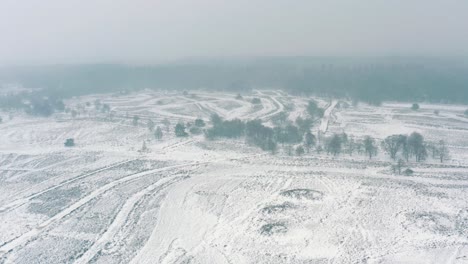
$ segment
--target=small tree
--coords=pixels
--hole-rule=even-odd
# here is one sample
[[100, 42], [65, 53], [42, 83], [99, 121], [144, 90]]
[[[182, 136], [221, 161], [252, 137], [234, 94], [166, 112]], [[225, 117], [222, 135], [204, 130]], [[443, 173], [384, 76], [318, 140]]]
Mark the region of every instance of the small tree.
[[319, 144], [316, 148], [316, 150], [317, 154], [321, 154], [323, 151], [323, 147], [320, 145]]
[[148, 152], [149, 150], [146, 145], [146, 141], [143, 141], [141, 149], [138, 151], [143, 152]]
[[265, 150], [269, 151], [272, 153], [270, 154], [275, 154], [277, 149], [277, 143], [273, 140], [270, 138], [269, 138], [266, 143]]
[[410, 153], [410, 154], [414, 155], [417, 162], [419, 162], [425, 160], [427, 156], [427, 150], [424, 141], [424, 137], [420, 134], [416, 132], [413, 132], [408, 138], [407, 142]]
[[300, 156], [304, 154], [305, 152], [303, 147], [301, 146], [297, 146], [295, 150], [297, 156]]
[[353, 137], [350, 137], [347, 142], [346, 147], [347, 145], [347, 151], [350, 156], [352, 156], [356, 148], [356, 143]]
[[336, 134], [334, 134], [330, 140], [328, 140], [326, 147], [328, 154], [332, 154], [335, 156], [339, 155], [341, 153], [342, 143], [342, 139], [340, 135]]
[[147, 125], [148, 129], [151, 131], [153, 131], [155, 127], [155, 123], [150, 119], [149, 118]]
[[293, 154], [293, 150], [292, 146], [288, 144], [288, 145], [285, 146], [286, 152], [288, 156], [292, 156]]
[[2, 117], [0, 117], [0, 123], [4, 122], [3, 121]]
[[304, 145], [306, 148], [308, 153], [309, 151], [310, 153], [310, 148], [316, 144], [316, 139], [314, 135], [309, 131], [304, 135]]
[[396, 166], [395, 164], [396, 170], [397, 170], [399, 175], [401, 174], [402, 167], [405, 166], [405, 163], [403, 159], [399, 159], [396, 164]]
[[411, 107], [412, 110], [415, 111], [419, 110], [420, 108], [419, 104], [415, 103], [413, 103]]
[[310, 131], [311, 128], [313, 123], [312, 119], [308, 118], [302, 119], [304, 118], [298, 117], [295, 122], [298, 127], [300, 132], [303, 134], [309, 131]]
[[441, 163], [442, 163], [447, 159], [449, 155], [449, 151], [444, 140], [440, 140], [439, 142], [438, 151], [437, 150], [439, 157]]
[[184, 124], [182, 123], [178, 123], [175, 127], [175, 135], [178, 137], [184, 137], [188, 136], [188, 133], [184, 130], [186, 129]]
[[261, 99], [256, 97], [252, 99], [251, 102], [253, 104], [257, 104], [255, 105], [260, 104], [261, 104]]
[[73, 138], [70, 138], [66, 139], [66, 140], [64, 144], [65, 147], [71, 147], [75, 146], [75, 143]]
[[133, 118], [132, 124], [135, 126], [137, 126], [138, 125], [139, 117], [135, 115]]
[[237, 100], [241, 100], [244, 98], [241, 96], [242, 95], [238, 93], [235, 98]]
[[163, 134], [162, 130], [160, 126], [157, 126], [156, 130], [154, 134], [154, 135], [157, 140], [161, 140], [163, 136]]
[[194, 135], [198, 135], [202, 133], [202, 129], [201, 131], [200, 127], [194, 126], [192, 127], [190, 127], [189, 132]]
[[200, 127], [204, 127], [205, 125], [205, 123], [203, 119], [197, 118], [195, 121], [195, 126]]
[[440, 110], [434, 110], [434, 114], [438, 116], [440, 114]]
[[288, 120], [288, 118], [289, 114], [287, 112], [283, 111], [279, 113], [272, 118], [272, 122], [276, 125], [281, 126], [285, 126]]
[[223, 120], [222, 119], [219, 115], [215, 113], [216, 114], [212, 114], [210, 117], [210, 120], [213, 126], [217, 126], [221, 124]]
[[375, 144], [375, 140], [369, 136], [366, 136], [363, 143], [364, 143], [364, 148], [366, 153], [369, 157], [370, 160], [373, 156], [375, 156], [377, 152], [377, 148]]
[[111, 110], [110, 106], [107, 104], [103, 104], [101, 111], [104, 113], [110, 112]]
[[468, 117], [468, 108], [466, 111], [465, 109], [464, 115]]
[[401, 147], [403, 143], [402, 140], [401, 135], [393, 135], [386, 137], [382, 143], [382, 146], [385, 152], [387, 152], [394, 161], [396, 158], [396, 156]]
[[318, 107], [317, 103], [313, 100], [310, 100], [306, 109], [309, 115], [313, 118], [319, 117], [319, 118], [323, 117], [324, 113], [324, 109]]

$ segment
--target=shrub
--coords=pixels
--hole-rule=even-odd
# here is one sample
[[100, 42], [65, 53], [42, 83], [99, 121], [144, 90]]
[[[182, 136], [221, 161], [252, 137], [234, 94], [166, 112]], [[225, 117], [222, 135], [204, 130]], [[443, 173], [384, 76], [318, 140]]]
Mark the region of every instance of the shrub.
[[192, 126], [189, 130], [190, 133], [196, 135], [198, 135], [202, 133], [202, 131], [199, 127], [195, 126], [193, 128]]
[[198, 119], [195, 120], [195, 126], [200, 127], [204, 127], [205, 125], [205, 123], [203, 119], [198, 118]]
[[297, 146], [299, 147], [296, 147], [295, 151], [297, 156], [300, 156], [304, 154], [305, 152], [303, 147], [301, 146]]
[[66, 139], [66, 140], [64, 144], [65, 147], [71, 147], [75, 146], [74, 140], [73, 138], [70, 138]]
[[184, 124], [182, 123], [178, 123], [175, 127], [175, 135], [178, 137], [184, 137], [188, 136], [188, 133], [184, 130], [186, 129]]
[[261, 99], [256, 97], [252, 99], [251, 102], [253, 104], [261, 104]]

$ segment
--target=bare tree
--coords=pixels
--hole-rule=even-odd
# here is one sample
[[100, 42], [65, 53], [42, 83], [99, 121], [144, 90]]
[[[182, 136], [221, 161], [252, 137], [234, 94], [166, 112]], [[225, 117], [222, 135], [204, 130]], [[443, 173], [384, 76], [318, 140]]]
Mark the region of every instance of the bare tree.
[[442, 163], [447, 159], [449, 155], [449, 151], [444, 140], [440, 140], [439, 142], [438, 151], [439, 158], [441, 163]]
[[300, 156], [304, 154], [305, 152], [303, 147], [301, 146], [297, 146], [295, 150], [297, 156]]
[[185, 130], [186, 128], [184, 124], [182, 123], [178, 123], [175, 127], [175, 135], [178, 137], [184, 137], [188, 136], [188, 134]]
[[387, 152], [394, 161], [398, 152], [402, 146], [403, 142], [402, 139], [402, 135], [392, 135], [387, 137], [386, 137], [382, 143], [382, 146], [385, 152]]
[[400, 158], [400, 160], [399, 158], [395, 166], [396, 171], [398, 171], [399, 176], [401, 173], [402, 168], [405, 164], [404, 160]]
[[356, 143], [353, 137], [350, 137], [347, 142], [346, 147], [347, 145], [347, 151], [350, 156], [352, 156], [354, 152], [356, 149]]
[[161, 140], [163, 136], [163, 134], [162, 130], [160, 126], [157, 126], [156, 130], [154, 136], [155, 134], [155, 138], [158, 140]]
[[413, 132], [409, 137], [407, 141], [408, 141], [408, 146], [411, 154], [415, 156], [416, 161], [419, 162], [425, 160], [427, 156], [427, 151], [426, 147], [424, 143], [424, 137], [420, 134], [416, 132]]
[[377, 154], [377, 148], [375, 144], [375, 140], [371, 137], [370, 136], [366, 136], [363, 143], [364, 143], [364, 148], [366, 153], [369, 157], [369, 159], [370, 159]]
[[304, 145], [306, 148], [308, 153], [310, 152], [310, 148], [316, 144], [316, 139], [314, 135], [309, 131], [304, 135]]
[[141, 149], [140, 148], [139, 152], [149, 152], [149, 150], [146, 145], [146, 141], [143, 141], [143, 143]]
[[342, 138], [340, 135], [336, 134], [334, 134], [328, 141], [326, 146], [327, 152], [328, 154], [332, 154], [335, 156], [339, 155], [341, 153], [342, 145]]

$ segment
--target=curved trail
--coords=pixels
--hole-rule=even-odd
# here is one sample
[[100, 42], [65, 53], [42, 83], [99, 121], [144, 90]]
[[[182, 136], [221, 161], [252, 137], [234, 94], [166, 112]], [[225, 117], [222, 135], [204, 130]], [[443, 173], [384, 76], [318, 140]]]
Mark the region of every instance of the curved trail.
[[23, 198], [14, 201], [0, 207], [0, 213], [7, 212], [8, 212], [17, 208], [27, 203], [31, 200], [45, 193], [50, 191], [61, 187], [65, 185], [85, 178], [92, 175], [111, 169], [122, 165], [132, 161], [133, 160], [128, 160], [120, 162], [119, 162], [103, 168], [84, 174], [64, 181], [58, 184], [38, 192]]
[[114, 236], [118, 233], [125, 223], [127, 219], [137, 203], [146, 195], [155, 191], [161, 192], [165, 188], [183, 179], [180, 175], [179, 177], [167, 177], [160, 180], [144, 189], [133, 195], [127, 200], [121, 209], [118, 213], [114, 220], [107, 229], [105, 233], [94, 243], [92, 247], [87, 250], [79, 259], [74, 262], [77, 264], [82, 264], [89, 263], [98, 252], [103, 249], [106, 244], [111, 241]]
[[325, 110], [324, 115], [321, 122], [319, 130], [322, 134], [325, 134], [327, 132], [331, 116], [333, 111], [337, 104], [337, 102], [338, 101], [334, 100], [330, 103], [330, 106]]
[[67, 208], [36, 227], [32, 229], [28, 232], [8, 242], [0, 247], [0, 253], [7, 253], [15, 248], [25, 244], [31, 239], [39, 234], [43, 229], [52, 224], [65, 217], [77, 209], [94, 199], [101, 195], [105, 192], [123, 183], [128, 182], [153, 173], [179, 168], [201, 164], [198, 162], [193, 162], [191, 163], [183, 164], [165, 167], [146, 171], [130, 175], [105, 185], [94, 191], [90, 194], [76, 202]]
[[[186, 122], [216, 112], [226, 119], [262, 118], [267, 123], [278, 113], [287, 109], [294, 118], [303, 112], [307, 99], [267, 90], [245, 95], [246, 99], [234, 99], [236, 95], [198, 92], [191, 98], [175, 94], [151, 97], [134, 94], [125, 97], [109, 98], [107, 103], [115, 102], [124, 113], [128, 108], [129, 115], [115, 116], [124, 119], [109, 123], [94, 109], [67, 129], [67, 119], [60, 123], [46, 122], [51, 131], [38, 136], [31, 132], [35, 127], [42, 132], [45, 125], [37, 122], [23, 131], [20, 122], [0, 136], [0, 142], [13, 142], [24, 150], [23, 156], [14, 156], [10, 146], [1, 150], [0, 163], [5, 163], [1, 169], [39, 168], [38, 164], [53, 164], [42, 168], [6, 173], [16, 179], [2, 189], [15, 194], [1, 196], [0, 215], [3, 224], [0, 235], [0, 263], [62, 263], [66, 262], [87, 263], [96, 261], [102, 263], [287, 263], [345, 263], [364, 262], [392, 263], [406, 254], [443, 263], [467, 261], [466, 216], [458, 211], [466, 209], [467, 165], [443, 165], [429, 161], [423, 165], [408, 164], [416, 171], [413, 176], [389, 175], [389, 161], [378, 158], [373, 160], [352, 156], [331, 157], [324, 154], [308, 153], [302, 156], [287, 156], [280, 152], [273, 156], [238, 141], [204, 141], [202, 136], [177, 138], [167, 131], [162, 142], [150, 140], [150, 153], [136, 153], [143, 139], [154, 138], [143, 119], [135, 129], [124, 129], [120, 126], [131, 128], [131, 116], [150, 117], [160, 126], [164, 117], [170, 117], [173, 126], [178, 121]], [[352, 122], [360, 118], [368, 125], [388, 114], [376, 108], [337, 110], [337, 101], [318, 100], [325, 109], [323, 117], [318, 119], [314, 131], [326, 135], [339, 130], [337, 123]], [[62, 146], [61, 137], [73, 137], [87, 143], [85, 150], [93, 149], [93, 155], [62, 171], [52, 167], [61, 164], [57, 155], [59, 148], [35, 143], [46, 142]], [[324, 195], [318, 200], [285, 196], [284, 192], [294, 189], [318, 191]], [[445, 133], [448, 128], [424, 125], [426, 120], [417, 126], [424, 132]], [[281, 223], [285, 229], [265, 234], [263, 227]], [[68, 154], [86, 155], [78, 147], [68, 150], [66, 158], [77, 157]], [[95, 140], [97, 128], [112, 132]], [[463, 130], [457, 130], [455, 140], [465, 143]], [[259, 97], [264, 106], [254, 106], [248, 99]], [[346, 133], [365, 133], [357, 128]], [[34, 156], [25, 151], [33, 146]], [[385, 119], [385, 123], [395, 124], [395, 120]], [[465, 151], [461, 142], [459, 152]], [[414, 116], [410, 122], [418, 122]], [[451, 149], [457, 144], [451, 141]]]

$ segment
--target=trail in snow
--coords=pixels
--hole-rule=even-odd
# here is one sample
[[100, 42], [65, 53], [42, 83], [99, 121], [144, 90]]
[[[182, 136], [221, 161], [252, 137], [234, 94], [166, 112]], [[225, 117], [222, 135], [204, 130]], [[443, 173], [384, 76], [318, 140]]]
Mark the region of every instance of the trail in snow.
[[0, 207], [0, 214], [4, 212], [7, 212], [17, 208], [27, 203], [31, 200], [45, 193], [71, 183], [85, 178], [92, 175], [120, 166], [124, 164], [133, 161], [131, 160], [125, 160], [97, 170], [69, 179], [45, 189], [23, 198], [19, 199], [7, 204]]
[[165, 188], [184, 178], [181, 175], [176, 177], [169, 177], [163, 178], [155, 183], [151, 185], [139, 192], [131, 196], [125, 203], [117, 215], [104, 234], [94, 243], [92, 247], [87, 250], [79, 259], [74, 262], [77, 264], [82, 264], [89, 263], [98, 252], [103, 249], [106, 244], [110, 242], [123, 226], [127, 220], [127, 219], [137, 203], [141, 200], [143, 196], [156, 191], [160, 192]]
[[8, 242], [0, 247], [0, 253], [6, 253], [13, 249], [22, 245], [26, 243], [31, 239], [39, 234], [44, 228], [57, 221], [63, 218], [90, 201], [96, 198], [108, 190], [120, 184], [134, 180], [144, 176], [158, 172], [200, 164], [197, 162], [185, 164], [170, 166], [164, 168], [160, 168], [146, 171], [130, 175], [105, 185], [94, 191], [90, 194], [73, 204], [56, 215], [52, 217], [38, 226], [32, 229], [28, 232]]
[[333, 100], [326, 110], [324, 111], [324, 115], [321, 122], [319, 130], [322, 133], [320, 134], [324, 134], [327, 132], [331, 116], [333, 111], [337, 104], [337, 100]]

